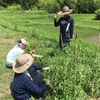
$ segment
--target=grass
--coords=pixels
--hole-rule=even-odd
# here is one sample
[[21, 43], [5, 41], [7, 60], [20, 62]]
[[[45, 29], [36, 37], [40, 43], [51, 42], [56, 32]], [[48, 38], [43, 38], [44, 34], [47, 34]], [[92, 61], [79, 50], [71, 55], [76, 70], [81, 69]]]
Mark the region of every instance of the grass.
[[[14, 72], [10, 69], [6, 68], [6, 56], [9, 51], [16, 43], [19, 38], [25, 38], [29, 43], [28, 48], [27, 46], [26, 51], [29, 51], [33, 49], [36, 49], [36, 53], [42, 55], [46, 58], [39, 60], [41, 59], [36, 59], [34, 63], [37, 63], [44, 66], [50, 66], [52, 72], [48, 73], [44, 73], [45, 77], [51, 79], [51, 78], [55, 81], [54, 86], [55, 87], [53, 92], [54, 94], [54, 98], [59, 98], [62, 100], [64, 99], [64, 96], [66, 96], [70, 95], [69, 100], [71, 100], [71, 95], [73, 95], [72, 91], [70, 90], [73, 90], [73, 80], [74, 74], [73, 67], [74, 63], [73, 61], [75, 57], [74, 55], [75, 45], [75, 37], [73, 40], [71, 47], [68, 51], [65, 52], [69, 53], [65, 55], [63, 52], [59, 51], [58, 47], [59, 27], [57, 28], [56, 29], [53, 25], [53, 15], [46, 12], [42, 12], [22, 11], [14, 11], [16, 12], [8, 11], [0, 11], [0, 100], [13, 100], [10, 94], [9, 85], [13, 78], [13, 76]], [[82, 89], [81, 84], [84, 86], [86, 82], [86, 77], [90, 78], [91, 74], [90, 75], [93, 64], [92, 66], [93, 59], [95, 56], [95, 45], [92, 44], [87, 42], [88, 38], [92, 37], [92, 38], [98, 34], [100, 29], [100, 21], [98, 21], [94, 20], [95, 16], [94, 14], [72, 14], [71, 16], [74, 18], [75, 22], [75, 31], [77, 31], [78, 35], [77, 45], [78, 47], [76, 48], [79, 53], [77, 57], [77, 65], [78, 63], [77, 70], [78, 75], [77, 77], [81, 80], [77, 80], [78, 84], [77, 89], [78, 94], [77, 98], [86, 97], [86, 93], [84, 93]], [[67, 92], [61, 94], [64, 94], [59, 96], [57, 95], [61, 92], [58, 92], [63, 90], [63, 85], [67, 87], [64, 87], [64, 90], [67, 90]], [[64, 71], [66, 67], [67, 66], [68, 69], [65, 70], [69, 73], [67, 75]], [[49, 94], [47, 94], [48, 96], [45, 100], [50, 100]], [[66, 65], [66, 59], [68, 59], [68, 64]], [[100, 81], [98, 80], [97, 88]], [[62, 84], [57, 83], [60, 81], [57, 80], [61, 80], [60, 83]], [[100, 94], [100, 93], [97, 89], [98, 94]], [[99, 69], [97, 67], [97, 73]], [[84, 40], [79, 40], [82, 38]], [[84, 41], [85, 38], [87, 41]], [[55, 76], [57, 77], [55, 79], [54, 75]], [[83, 69], [87, 69], [87, 71], [85, 70]], [[97, 76], [96, 79], [94, 80], [97, 80]], [[66, 84], [62, 83], [65, 82]], [[86, 88], [83, 89], [86, 90]], [[73, 62], [72, 64], [70, 63]], [[56, 69], [56, 74], [55, 72]], [[70, 92], [69, 94], [67, 93]]]

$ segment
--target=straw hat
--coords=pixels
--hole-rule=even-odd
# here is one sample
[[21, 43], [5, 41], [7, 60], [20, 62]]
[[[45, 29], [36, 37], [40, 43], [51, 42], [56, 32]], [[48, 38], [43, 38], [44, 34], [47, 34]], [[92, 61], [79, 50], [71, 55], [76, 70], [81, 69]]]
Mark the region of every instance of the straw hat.
[[69, 9], [69, 7], [65, 6], [62, 8], [62, 11], [58, 12], [58, 15], [65, 15], [70, 14], [73, 10], [74, 9]]
[[31, 53], [25, 52], [23, 53], [17, 57], [13, 64], [13, 71], [17, 73], [22, 73], [28, 69], [31, 65], [33, 62], [34, 58]]

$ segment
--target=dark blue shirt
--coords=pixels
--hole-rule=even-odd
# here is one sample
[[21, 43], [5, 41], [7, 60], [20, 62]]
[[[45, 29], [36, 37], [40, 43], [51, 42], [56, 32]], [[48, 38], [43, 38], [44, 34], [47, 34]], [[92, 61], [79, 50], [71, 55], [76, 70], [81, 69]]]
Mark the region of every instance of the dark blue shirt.
[[[13, 86], [14, 96], [19, 99], [24, 100], [26, 100], [31, 97], [30, 93], [33, 93], [40, 94], [42, 93], [46, 90], [47, 86], [45, 83], [42, 87], [40, 87], [33, 82], [29, 76], [23, 73], [20, 74], [16, 73], [15, 73], [13, 81]], [[40, 69], [40, 70], [43, 68], [38, 66], [38, 65], [34, 67], [36, 67], [36, 69]]]
[[[68, 24], [68, 22], [71, 17], [70, 16], [66, 17], [68, 18], [60, 17], [58, 21], [56, 20], [54, 20], [54, 25], [55, 27], [60, 26], [60, 33], [62, 33], [63, 29], [62, 31], [62, 26], [64, 26], [67, 22]], [[72, 17], [72, 20], [70, 22], [69, 31], [70, 35], [70, 39], [74, 38], [73, 37], [74, 24], [74, 19]]]

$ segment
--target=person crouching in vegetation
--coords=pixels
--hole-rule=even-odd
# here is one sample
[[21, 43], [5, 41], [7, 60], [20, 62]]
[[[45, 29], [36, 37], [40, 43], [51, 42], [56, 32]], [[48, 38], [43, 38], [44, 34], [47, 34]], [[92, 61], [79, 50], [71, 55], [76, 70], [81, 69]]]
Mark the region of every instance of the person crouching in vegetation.
[[31, 78], [31, 77], [28, 73], [28, 69], [31, 67], [34, 60], [34, 56], [31, 53], [25, 52], [23, 53], [17, 57], [13, 64], [13, 71], [15, 72], [13, 82], [11, 82], [10, 86], [11, 94], [14, 99], [15, 100], [30, 100], [31, 96], [32, 96], [37, 99], [42, 100], [43, 100], [43, 95], [47, 88], [50, 86], [50, 82], [47, 82], [47, 83], [43, 80], [44, 78], [44, 76], [40, 73], [35, 70], [41, 70], [44, 68], [40, 66], [39, 67], [35, 66], [34, 69], [33, 73], [31, 74], [33, 74], [33, 78]]
[[58, 21], [57, 22], [56, 14], [54, 14], [54, 25], [55, 27], [60, 26], [60, 30], [59, 43], [59, 47], [61, 48], [66, 46], [69, 45], [72, 40], [73, 36], [74, 24], [74, 19], [70, 16], [69, 15], [71, 12], [72, 14], [73, 9], [69, 9], [69, 7], [65, 6], [62, 8], [62, 11], [58, 12], [58, 15], [62, 15], [64, 17], [60, 17]]
[[17, 56], [23, 53], [24, 52], [26, 52], [24, 50], [28, 44], [28, 43], [25, 39], [21, 38], [23, 39], [19, 39], [17, 44], [8, 52], [6, 59], [6, 67], [11, 68], [12, 68], [12, 65]]
[[[11, 68], [12, 68], [12, 65], [17, 56], [18, 56], [26, 51], [24, 49], [27, 47], [28, 43], [25, 39], [21, 38], [22, 39], [19, 39], [17, 44], [8, 52], [6, 59], [6, 67]], [[35, 54], [35, 50], [33, 50], [29, 52], [34, 54], [35, 59], [36, 58], [42, 58], [42, 56], [40, 55], [35, 55], [34, 52]]]

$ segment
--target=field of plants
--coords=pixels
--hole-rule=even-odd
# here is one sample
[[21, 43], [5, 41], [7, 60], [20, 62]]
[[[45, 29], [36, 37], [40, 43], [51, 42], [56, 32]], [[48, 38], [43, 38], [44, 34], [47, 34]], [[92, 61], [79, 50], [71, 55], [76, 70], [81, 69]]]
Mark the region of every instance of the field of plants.
[[[44, 11], [9, 11], [3, 10], [5, 11], [0, 11], [0, 100], [13, 100], [13, 99], [10, 94], [10, 90], [9, 87], [10, 83], [13, 79], [13, 75], [14, 73], [12, 69], [10, 69], [6, 68], [6, 56], [9, 51], [16, 43], [19, 38], [25, 38], [29, 43], [29, 44], [26, 49], [26, 51], [30, 51], [34, 49], [36, 50], [36, 54], [44, 55], [42, 59], [35, 59], [34, 63], [44, 66], [49, 66], [51, 70], [49, 71], [51, 72], [41, 72], [45, 75], [45, 80], [53, 80], [53, 83], [51, 87], [45, 92], [46, 100], [100, 100], [100, 47], [99, 45], [100, 41], [99, 37], [100, 29], [100, 20], [94, 20], [96, 15], [92, 14], [71, 14], [75, 21], [74, 36], [70, 46], [65, 48], [61, 51], [59, 48], [58, 44], [59, 34], [59, 27], [54, 27], [53, 22], [53, 14], [50, 14]], [[92, 42], [88, 41], [93, 38]], [[94, 41], [94, 37], [95, 39], [97, 41]], [[34, 100], [34, 98], [30, 99]]]

